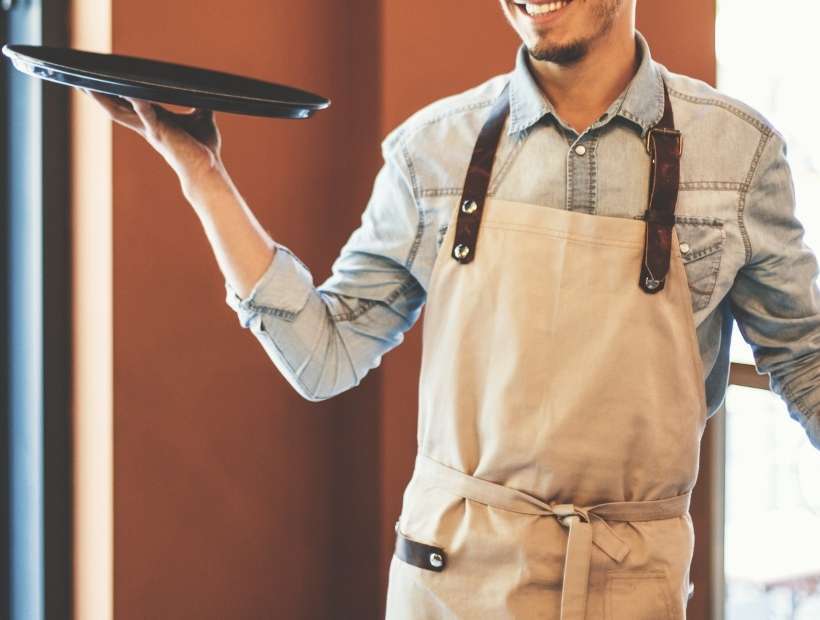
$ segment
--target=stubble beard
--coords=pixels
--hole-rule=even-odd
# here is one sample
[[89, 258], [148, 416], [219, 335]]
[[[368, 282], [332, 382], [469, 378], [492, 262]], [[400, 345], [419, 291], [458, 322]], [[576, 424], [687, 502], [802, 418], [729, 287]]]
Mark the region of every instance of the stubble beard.
[[[593, 13], [599, 25], [595, 33], [585, 39], [581, 39], [562, 45], [546, 45], [541, 47], [537, 46], [528, 48], [530, 56], [536, 60], [550, 62], [560, 65], [568, 66], [576, 63], [585, 57], [592, 42], [597, 39], [606, 35], [612, 28], [617, 14], [624, 0], [606, 0], [594, 8]], [[585, 0], [574, 0], [579, 3]]]

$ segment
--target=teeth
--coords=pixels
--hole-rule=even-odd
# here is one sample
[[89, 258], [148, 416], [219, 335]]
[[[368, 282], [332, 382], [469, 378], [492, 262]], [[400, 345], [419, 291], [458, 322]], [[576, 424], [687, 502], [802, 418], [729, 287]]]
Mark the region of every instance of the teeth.
[[527, 13], [532, 16], [540, 15], [556, 11], [568, 5], [572, 0], [561, 0], [563, 1], [553, 2], [545, 4], [532, 4], [528, 3], [524, 5]]

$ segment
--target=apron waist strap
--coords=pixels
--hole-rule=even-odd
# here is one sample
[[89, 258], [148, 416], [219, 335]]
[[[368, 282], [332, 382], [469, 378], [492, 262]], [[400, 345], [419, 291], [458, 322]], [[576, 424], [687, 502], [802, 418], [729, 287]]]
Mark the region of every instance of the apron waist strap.
[[[441, 488], [473, 501], [511, 512], [532, 515], [556, 517], [561, 524], [569, 530], [564, 566], [560, 620], [583, 620], [585, 615], [591, 554], [593, 544], [618, 563], [629, 553], [629, 545], [614, 533], [606, 521], [648, 521], [678, 517], [688, 513], [691, 493], [656, 500], [604, 503], [581, 508], [572, 504], [550, 504], [522, 491], [467, 474], [419, 453], [416, 457], [414, 478], [422, 479], [425, 487]], [[604, 527], [592, 531], [591, 518], [596, 518]]]

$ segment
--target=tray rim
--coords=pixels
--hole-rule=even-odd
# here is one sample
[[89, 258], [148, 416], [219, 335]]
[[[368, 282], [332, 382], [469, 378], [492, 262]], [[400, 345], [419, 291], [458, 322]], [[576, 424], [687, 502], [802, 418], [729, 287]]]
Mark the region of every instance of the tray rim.
[[[108, 54], [70, 48], [62, 48], [45, 46], [13, 45], [5, 44], [1, 51], [13, 61], [21, 60], [29, 64], [75, 77], [91, 80], [95, 82], [139, 88], [156, 89], [169, 92], [187, 92], [197, 95], [215, 98], [226, 102], [240, 100], [273, 105], [300, 110], [316, 111], [327, 108], [332, 103], [330, 99], [302, 89], [270, 82], [249, 76], [234, 74], [188, 65], [129, 55], [113, 54], [121, 58], [152, 62], [199, 71], [210, 71], [228, 76], [233, 75], [238, 77], [294, 90], [321, 100], [313, 103], [294, 103], [268, 98], [264, 98], [241, 95], [233, 95], [194, 88], [179, 88], [169, 85], [111, 75], [105, 72], [94, 73], [57, 63], [41, 60], [23, 52], [20, 48], [64, 50], [103, 56]], [[34, 76], [45, 80], [51, 78], [41, 75]], [[60, 80], [50, 79], [52, 81], [71, 86]]]

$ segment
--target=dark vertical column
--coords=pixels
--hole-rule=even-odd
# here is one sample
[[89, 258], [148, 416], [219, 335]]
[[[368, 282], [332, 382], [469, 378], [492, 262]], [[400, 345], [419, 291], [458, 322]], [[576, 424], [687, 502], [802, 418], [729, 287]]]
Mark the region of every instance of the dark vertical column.
[[[383, 371], [379, 368], [368, 374], [360, 386], [334, 398], [333, 429], [332, 513], [333, 517], [331, 573], [334, 577], [330, 585], [331, 617], [341, 619], [379, 618], [381, 608], [380, 575], [381, 478], [380, 453], [381, 376]], [[345, 4], [343, 27], [338, 30], [345, 37], [341, 55], [347, 60], [336, 65], [339, 72], [338, 93], [334, 100], [335, 113], [347, 121], [333, 142], [340, 155], [335, 177], [339, 199], [346, 208], [326, 214], [335, 224], [316, 231], [330, 250], [338, 251], [347, 237], [358, 225], [372, 189], [373, 179], [381, 164], [381, 0], [351, 0]]]
[[[69, 88], [49, 83], [43, 83], [42, 100], [42, 225], [43, 385], [43, 449], [44, 559], [45, 617], [49, 620], [68, 620], [73, 608], [72, 595], [73, 521], [72, 496], [72, 433], [70, 410], [71, 350], [71, 243], [69, 191], [68, 120]], [[42, 7], [43, 43], [62, 47], [67, 44], [67, 0], [48, 0]]]

